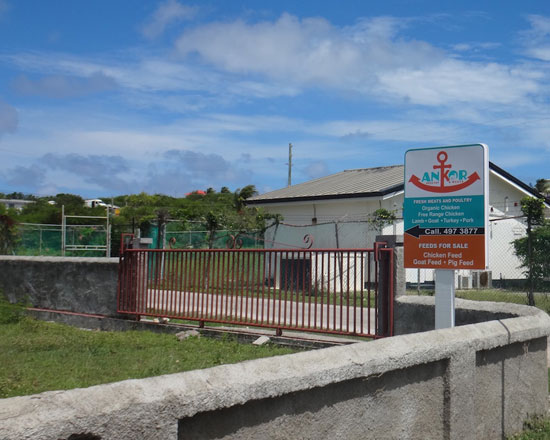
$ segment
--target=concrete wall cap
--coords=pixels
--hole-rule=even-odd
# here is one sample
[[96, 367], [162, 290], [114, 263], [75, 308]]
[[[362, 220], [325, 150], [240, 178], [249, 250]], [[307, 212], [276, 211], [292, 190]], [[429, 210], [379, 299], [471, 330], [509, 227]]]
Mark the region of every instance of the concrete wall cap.
[[118, 257], [105, 258], [107, 257], [57, 257], [35, 256], [12, 256], [0, 255], [0, 261], [28, 262], [41, 262], [64, 263], [70, 262], [73, 263], [94, 263], [117, 264], [120, 262]]
[[[520, 304], [485, 301], [475, 301], [456, 298], [455, 301], [455, 309], [483, 311], [494, 313], [506, 313], [518, 316], [531, 316], [542, 313], [542, 314], [547, 315], [547, 314], [538, 308]], [[407, 304], [415, 304], [429, 306], [435, 306], [435, 297], [431, 296], [417, 296], [407, 295], [396, 298], [395, 301]]]

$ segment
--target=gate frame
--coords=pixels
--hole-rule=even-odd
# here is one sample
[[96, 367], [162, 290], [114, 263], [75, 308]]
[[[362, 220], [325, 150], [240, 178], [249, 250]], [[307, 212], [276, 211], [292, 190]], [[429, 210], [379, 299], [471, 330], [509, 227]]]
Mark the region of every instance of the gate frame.
[[[198, 328], [204, 327], [205, 322], [226, 323], [232, 325], [240, 324], [244, 326], [270, 328], [274, 330], [277, 336], [282, 335], [283, 330], [317, 333], [322, 334], [334, 334], [374, 338], [375, 339], [393, 335], [394, 323], [394, 249], [388, 246], [387, 242], [375, 242], [374, 248], [354, 249], [309, 249], [305, 250], [287, 249], [266, 250], [264, 249], [244, 250], [212, 249], [186, 250], [132, 249], [130, 240], [130, 246], [125, 246], [127, 238], [134, 239], [133, 234], [122, 234], [121, 239], [121, 249], [119, 267], [119, 277], [117, 289], [117, 313], [128, 315], [137, 320], [142, 316], [152, 316], [160, 318], [172, 318], [198, 322]], [[375, 313], [374, 334], [359, 334], [348, 331], [339, 331], [327, 329], [290, 327], [273, 323], [256, 323], [252, 321], [235, 322], [231, 320], [207, 319], [203, 317], [183, 316], [174, 316], [167, 313], [142, 313], [136, 314], [136, 310], [131, 311], [123, 309], [121, 301], [123, 287], [132, 287], [133, 292], [129, 297], [137, 296], [137, 278], [139, 278], [137, 267], [131, 266], [130, 270], [124, 265], [124, 261], [131, 260], [138, 261], [134, 256], [130, 257], [133, 252], [145, 252], [148, 260], [148, 255], [161, 252], [179, 252], [221, 252], [225, 253], [260, 252], [291, 252], [309, 251], [318, 253], [327, 252], [344, 252], [357, 251], [373, 253], [375, 269], [374, 288], [376, 296], [376, 301], [374, 309]], [[123, 276], [132, 273], [130, 282], [121, 282]], [[367, 310], [372, 310], [369, 303]], [[348, 313], [351, 306], [347, 304]]]

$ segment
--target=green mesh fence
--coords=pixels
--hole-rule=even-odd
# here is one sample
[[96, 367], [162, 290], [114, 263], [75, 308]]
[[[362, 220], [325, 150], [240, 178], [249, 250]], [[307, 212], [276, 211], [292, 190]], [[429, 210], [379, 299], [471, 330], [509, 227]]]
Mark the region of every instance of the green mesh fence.
[[[19, 238], [18, 244], [15, 250], [15, 255], [30, 256], [62, 256], [62, 232], [61, 225], [28, 224], [20, 224], [18, 228]], [[248, 249], [263, 248], [263, 235], [255, 231], [244, 233], [222, 230], [224, 231], [216, 231], [212, 245], [213, 248], [221, 249], [230, 248], [243, 248]], [[171, 228], [174, 230], [166, 230], [164, 245], [166, 249], [203, 249], [209, 247], [209, 233], [205, 231], [184, 231]], [[105, 246], [106, 241], [105, 228], [99, 225], [95, 226], [67, 225], [66, 234], [66, 246]], [[120, 246], [120, 238], [122, 233], [132, 233], [132, 225], [111, 225], [111, 256], [115, 257], [119, 256]], [[89, 256], [100, 257], [105, 255], [105, 250], [83, 250], [69, 250], [65, 251], [65, 256]], [[153, 225], [147, 235], [153, 239], [153, 248], [158, 247], [158, 228]]]
[[61, 256], [61, 252], [62, 234], [60, 225], [19, 225], [18, 231], [19, 235], [18, 245], [15, 250], [15, 255], [42, 256]]
[[[36, 256], [62, 256], [62, 230], [61, 225], [27, 224], [21, 224], [18, 226], [19, 240], [15, 252], [16, 255]], [[106, 246], [106, 234], [105, 227], [100, 225], [93, 225], [89, 226], [79, 225], [67, 225], [66, 230], [66, 246], [70, 247], [75, 246], [85, 248], [85, 247]], [[88, 249], [70, 250], [65, 251], [65, 256], [83, 256], [100, 257], [106, 254], [105, 249], [95, 250]]]
[[[263, 248], [263, 235], [257, 232], [241, 233], [234, 231], [216, 231], [212, 244], [212, 248], [216, 249], [235, 248], [243, 248], [248, 249]], [[199, 249], [208, 248], [210, 243], [209, 239], [210, 235], [207, 231], [166, 231], [166, 249]], [[156, 244], [157, 240], [156, 234], [153, 235], [153, 243]]]

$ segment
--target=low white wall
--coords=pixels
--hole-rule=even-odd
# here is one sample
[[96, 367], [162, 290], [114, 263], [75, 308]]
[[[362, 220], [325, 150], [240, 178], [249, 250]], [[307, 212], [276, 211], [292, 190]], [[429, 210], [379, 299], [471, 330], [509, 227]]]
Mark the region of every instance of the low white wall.
[[[222, 366], [203, 370], [66, 391], [58, 391], [0, 400], [0, 430], [3, 439], [67, 439], [71, 434], [93, 433], [102, 439], [275, 438], [332, 439], [336, 438], [433, 439], [499, 439], [522, 429], [522, 421], [530, 415], [547, 413], [548, 381], [546, 363], [547, 337], [550, 333], [550, 317], [539, 310], [523, 306], [514, 306], [507, 314], [515, 317], [446, 329], [405, 335], [368, 342]], [[490, 314], [491, 304], [483, 303], [484, 313]], [[419, 298], [420, 310], [426, 307], [425, 299]], [[405, 299], [408, 307], [416, 300], [410, 297]], [[502, 305], [496, 305], [495, 316], [500, 314]], [[477, 303], [466, 302], [474, 310]]]

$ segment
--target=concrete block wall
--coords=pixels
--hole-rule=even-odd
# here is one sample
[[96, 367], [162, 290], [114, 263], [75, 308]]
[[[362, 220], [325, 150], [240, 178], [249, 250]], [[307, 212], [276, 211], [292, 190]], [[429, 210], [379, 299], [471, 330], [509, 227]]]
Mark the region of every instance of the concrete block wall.
[[[394, 306], [394, 334], [398, 335], [429, 331], [435, 329], [435, 316], [434, 312], [435, 302], [435, 298], [428, 296], [403, 296], [396, 299]], [[501, 320], [518, 316], [526, 313], [525, 306], [516, 304], [495, 302], [471, 301], [455, 298], [455, 325], [459, 326], [484, 322], [492, 320]], [[534, 311], [538, 310], [533, 308]]]
[[98, 314], [110, 316], [116, 316], [116, 299], [118, 276], [118, 258], [47, 257], [0, 256], [0, 289], [8, 298], [12, 302], [22, 302], [37, 308], [41, 308], [80, 313]]
[[[499, 439], [521, 430], [523, 419], [536, 414], [545, 414], [547, 410], [548, 382], [546, 359], [547, 338], [550, 333], [550, 317], [539, 310], [524, 306], [511, 306], [508, 310], [499, 304], [464, 301], [456, 307], [470, 317], [481, 306], [478, 316], [498, 319], [441, 330], [402, 335], [390, 338], [177, 374], [96, 386], [85, 389], [52, 392], [0, 400], [0, 430], [3, 439], [66, 439], [73, 434], [92, 433], [103, 439], [282, 439], [291, 438], [314, 439]], [[422, 298], [398, 298], [397, 310], [414, 310], [420, 316], [432, 306]]]

